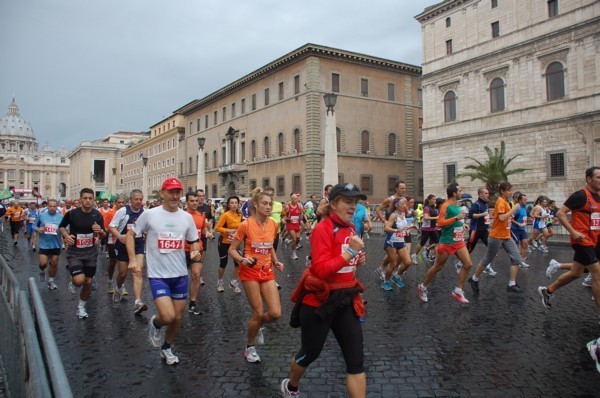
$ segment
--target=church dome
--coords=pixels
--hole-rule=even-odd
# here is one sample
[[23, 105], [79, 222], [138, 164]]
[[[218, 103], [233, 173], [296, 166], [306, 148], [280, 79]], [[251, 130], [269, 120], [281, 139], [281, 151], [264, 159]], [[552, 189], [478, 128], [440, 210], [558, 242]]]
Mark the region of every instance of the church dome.
[[20, 116], [19, 109], [14, 98], [8, 108], [8, 113], [4, 117], [0, 118], [0, 136], [7, 136], [22, 137], [35, 138], [33, 130], [29, 123]]

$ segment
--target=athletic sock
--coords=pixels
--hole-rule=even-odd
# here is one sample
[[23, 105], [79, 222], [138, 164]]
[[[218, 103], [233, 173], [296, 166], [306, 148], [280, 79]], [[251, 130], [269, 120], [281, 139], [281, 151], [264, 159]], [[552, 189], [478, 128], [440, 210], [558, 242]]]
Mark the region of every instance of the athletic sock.
[[162, 346], [161, 349], [163, 350], [170, 349], [171, 345], [165, 341]]
[[291, 392], [295, 392], [299, 390], [297, 389], [300, 387], [296, 386], [294, 387], [291, 383], [291, 381], [288, 381], [287, 389]]

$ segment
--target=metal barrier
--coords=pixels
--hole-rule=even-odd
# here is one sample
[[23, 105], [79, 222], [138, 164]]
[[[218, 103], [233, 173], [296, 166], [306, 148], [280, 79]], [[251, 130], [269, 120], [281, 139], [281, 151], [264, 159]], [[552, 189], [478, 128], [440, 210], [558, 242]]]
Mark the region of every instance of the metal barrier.
[[[8, 397], [51, 397], [72, 398], [72, 393], [45, 311], [44, 306], [33, 278], [30, 278], [28, 286], [29, 296], [27, 291], [21, 289], [19, 282], [2, 256], [0, 256], [0, 356], [2, 360], [5, 373], [5, 386]], [[33, 301], [30, 307], [29, 298]]]

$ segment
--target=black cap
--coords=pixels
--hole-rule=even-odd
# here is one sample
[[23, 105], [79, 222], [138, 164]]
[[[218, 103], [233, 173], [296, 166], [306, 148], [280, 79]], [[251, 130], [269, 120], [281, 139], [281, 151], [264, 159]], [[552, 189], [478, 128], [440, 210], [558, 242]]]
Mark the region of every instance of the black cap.
[[355, 197], [359, 199], [366, 200], [367, 196], [361, 193], [359, 187], [351, 183], [342, 183], [334, 186], [331, 190], [329, 194], [329, 202], [333, 201], [338, 195], [349, 197]]

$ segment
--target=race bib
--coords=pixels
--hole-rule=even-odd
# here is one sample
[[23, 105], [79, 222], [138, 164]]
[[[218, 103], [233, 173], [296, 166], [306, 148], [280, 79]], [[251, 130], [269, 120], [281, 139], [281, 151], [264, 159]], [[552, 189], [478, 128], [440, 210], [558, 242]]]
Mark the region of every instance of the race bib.
[[234, 239], [235, 232], [233, 233], [228, 233], [227, 235], [227, 239], [231, 241], [235, 240]]
[[485, 216], [484, 217], [484, 224], [489, 225], [490, 223], [490, 218], [489, 214]]
[[592, 212], [590, 216], [590, 230], [600, 230], [600, 212]]
[[17, 218], [20, 217], [21, 213], [19, 212], [14, 212], [13, 215], [13, 217]]
[[423, 220], [422, 225], [422, 227], [427, 228], [431, 227], [431, 220]]
[[89, 233], [87, 234], [77, 234], [76, 237], [76, 245], [74, 245], [78, 248], [84, 248], [93, 247], [94, 235], [93, 233]]
[[107, 244], [114, 244], [115, 242], [115, 236], [113, 234], [109, 234], [108, 237]]
[[28, 223], [32, 223], [36, 220], [35, 219], [34, 217], [28, 217]]
[[462, 227], [454, 227], [453, 232], [453, 241], [458, 242], [459, 242], [464, 240], [464, 228]]
[[300, 218], [299, 216], [291, 216], [290, 219], [290, 223], [293, 224], [299, 224]]
[[[358, 263], [359, 256], [355, 256], [352, 260], [351, 259], [349, 265], [342, 268], [338, 271], [336, 272], [341, 274], [346, 273], [355, 272], [357, 261]], [[347, 251], [350, 246], [348, 245], [350, 244], [342, 244], [341, 247], [341, 253], [343, 253]]]
[[512, 219], [512, 216], [508, 218], [507, 221], [508, 221], [507, 224], [506, 229], [509, 230], [511, 229], [512, 221], [513, 217]]
[[57, 235], [58, 228], [58, 224], [46, 223], [44, 227], [44, 233], [46, 234], [53, 235]]
[[158, 248], [160, 253], [167, 254], [179, 250], [183, 250], [183, 236], [174, 232], [159, 232], [158, 235]]
[[273, 243], [271, 242], [252, 242], [251, 246], [252, 248], [252, 253], [256, 254], [265, 255], [269, 255], [273, 247]]

